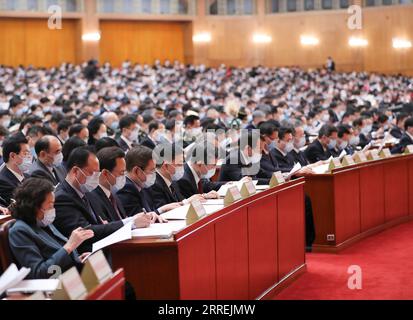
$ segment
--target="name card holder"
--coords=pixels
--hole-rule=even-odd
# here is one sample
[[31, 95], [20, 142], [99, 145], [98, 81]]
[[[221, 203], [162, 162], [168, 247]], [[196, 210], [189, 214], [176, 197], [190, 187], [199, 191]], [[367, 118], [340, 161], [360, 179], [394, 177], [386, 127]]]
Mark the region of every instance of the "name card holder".
[[280, 171], [273, 173], [273, 174], [270, 181], [270, 188], [272, 188], [278, 186], [280, 184], [285, 183], [285, 180], [281, 172]]
[[243, 184], [240, 192], [243, 199], [244, 199], [256, 193], [256, 188], [254, 183], [252, 182], [254, 181], [250, 181], [243, 183]]
[[341, 163], [339, 158], [335, 158], [331, 159], [329, 164], [328, 171], [329, 172], [331, 172], [333, 169], [341, 167]]
[[354, 165], [355, 163], [353, 159], [350, 155], [346, 155], [345, 157], [344, 155], [342, 162], [342, 166], [345, 166]]
[[392, 156], [390, 151], [389, 148], [386, 148], [382, 149], [379, 155], [382, 158], [388, 158]]
[[406, 146], [404, 153], [405, 154], [413, 154], [413, 145], [410, 145]]
[[237, 187], [238, 186], [235, 186], [228, 188], [227, 192], [224, 198], [224, 206], [227, 206], [237, 201], [242, 199], [241, 193], [240, 192]]
[[76, 268], [77, 267], [73, 267], [68, 270], [60, 276], [60, 287], [54, 292], [52, 296], [52, 300], [84, 300], [88, 293], [86, 288]]
[[201, 218], [206, 215], [206, 212], [204, 207], [200, 201], [194, 201], [190, 204], [186, 217], [186, 224], [188, 225], [192, 224], [197, 221]]
[[103, 252], [99, 251], [89, 257], [86, 262], [81, 273], [81, 277], [89, 293], [98, 286], [102, 284], [111, 278], [113, 274], [112, 270]]
[[354, 154], [353, 158], [356, 163], [360, 163], [368, 161], [367, 160], [367, 159], [366, 155], [362, 152], [356, 152], [358, 153]]
[[367, 159], [371, 161], [374, 160], [379, 160], [380, 158], [379, 153], [378, 155], [378, 150], [377, 150], [373, 149], [375, 150], [370, 150], [367, 154]]

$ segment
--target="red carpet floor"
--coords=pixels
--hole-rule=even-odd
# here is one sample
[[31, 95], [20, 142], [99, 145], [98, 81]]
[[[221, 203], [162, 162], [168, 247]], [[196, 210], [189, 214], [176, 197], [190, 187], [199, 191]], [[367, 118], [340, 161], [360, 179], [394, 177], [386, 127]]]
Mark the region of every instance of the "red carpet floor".
[[[306, 259], [308, 271], [273, 299], [277, 300], [298, 300], [361, 299], [413, 299], [413, 221], [395, 227], [363, 240], [338, 254], [307, 254]], [[362, 273], [362, 290], [350, 290], [347, 285], [350, 275], [347, 271], [350, 265], [357, 265], [361, 267]]]

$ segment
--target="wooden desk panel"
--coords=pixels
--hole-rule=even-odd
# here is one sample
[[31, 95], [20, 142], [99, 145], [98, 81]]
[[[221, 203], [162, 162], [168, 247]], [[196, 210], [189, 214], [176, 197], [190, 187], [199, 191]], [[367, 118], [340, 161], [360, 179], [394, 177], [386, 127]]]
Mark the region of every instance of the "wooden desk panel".
[[[301, 261], [305, 260], [305, 253], [302, 249], [305, 245], [305, 218], [303, 185], [299, 188], [295, 188], [283, 193], [278, 194], [278, 251], [279, 273], [279, 280], [281, 280], [292, 272], [299, 265]], [[298, 227], [300, 232], [296, 232]], [[300, 213], [298, 214], [291, 214], [293, 213]]]
[[256, 299], [262, 292], [262, 288], [268, 288], [279, 281], [278, 274], [278, 242], [277, 235], [278, 231], [277, 214], [277, 198], [268, 198], [248, 206], [248, 226], [249, 258], [249, 299]]
[[247, 209], [245, 207], [223, 218], [215, 224], [216, 241], [215, 245], [216, 251], [217, 295], [217, 299], [221, 300], [230, 299], [249, 299], [248, 282], [248, 238]]
[[397, 161], [393, 161], [384, 165], [384, 183], [385, 189], [384, 193], [385, 205], [385, 219], [388, 221], [408, 215], [408, 170], [406, 158], [403, 158]]
[[350, 171], [345, 171], [339, 174], [335, 177], [333, 186], [334, 190], [335, 208], [334, 207], [335, 215], [335, 226], [336, 234], [335, 232], [336, 243], [340, 243], [360, 233], [361, 228], [360, 223], [360, 200], [359, 196], [360, 192], [359, 179], [359, 174], [358, 170], [348, 170]]
[[216, 285], [215, 238], [215, 231], [213, 225], [209, 225], [188, 237], [181, 240], [178, 244], [179, 272], [181, 299], [190, 299], [199, 300], [204, 299], [209, 300], [213, 300], [217, 298]]
[[383, 170], [383, 166], [370, 166], [360, 168], [360, 201], [361, 223], [361, 231], [363, 232], [372, 228], [376, 227], [385, 223], [384, 206], [384, 189]]
[[413, 216], [413, 159], [410, 159], [408, 162], [408, 190], [409, 208], [409, 215]]

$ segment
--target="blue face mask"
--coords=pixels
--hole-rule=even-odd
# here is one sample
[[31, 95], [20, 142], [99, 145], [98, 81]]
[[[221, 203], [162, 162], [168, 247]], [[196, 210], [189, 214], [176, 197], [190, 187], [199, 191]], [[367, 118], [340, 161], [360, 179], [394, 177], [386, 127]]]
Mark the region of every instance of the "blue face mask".
[[115, 131], [116, 130], [119, 128], [119, 121], [114, 121], [116, 122], [113, 122], [110, 126], [111, 129]]

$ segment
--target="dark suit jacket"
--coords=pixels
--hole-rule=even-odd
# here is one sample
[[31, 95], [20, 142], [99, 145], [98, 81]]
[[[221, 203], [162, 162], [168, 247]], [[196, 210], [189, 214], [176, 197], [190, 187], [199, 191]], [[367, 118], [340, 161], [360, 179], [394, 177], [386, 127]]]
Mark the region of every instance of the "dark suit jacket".
[[270, 150], [270, 152], [273, 158], [274, 157], [277, 162], [280, 169], [284, 172], [289, 172], [294, 166], [294, 161], [288, 155], [288, 153], [285, 157], [278, 149], [274, 148]]
[[19, 181], [11, 171], [10, 171], [5, 165], [2, 170], [0, 172], [0, 195], [3, 199], [5, 203], [6, 206], [9, 206], [11, 202], [11, 198], [13, 198], [13, 194], [16, 188], [21, 184]]
[[140, 144], [153, 150], [154, 148], [155, 150], [156, 144], [148, 137], [144, 137], [146, 138], [143, 138], [141, 142], [140, 143]]
[[307, 158], [306, 157], [304, 152], [300, 151], [297, 154], [296, 150], [293, 149], [289, 154], [288, 156], [291, 158], [294, 163], [300, 163], [302, 167], [303, 166], [307, 166], [309, 164], [310, 164]]
[[364, 148], [371, 140], [372, 139], [368, 136], [367, 136], [362, 133], [361, 132], [359, 136], [360, 140], [359, 146], [362, 148]]
[[183, 201], [185, 199], [180, 192], [179, 186], [176, 182], [172, 182], [172, 185], [171, 185], [175, 192], [172, 194], [171, 190], [167, 185], [162, 177], [156, 172], [156, 180], [154, 185], [150, 189], [150, 191], [155, 207], [158, 208], [170, 203], [179, 202]]
[[121, 217], [119, 217], [112, 203], [108, 198], [102, 188], [99, 185], [96, 189], [86, 195], [88, 198], [92, 207], [93, 211], [100, 215], [103, 220], [110, 222], [119, 221], [126, 218], [126, 214], [124, 210], [120, 200], [116, 195], [112, 193], [112, 197], [113, 196], [117, 205], [117, 208]]
[[93, 231], [95, 236], [91, 239], [85, 241], [79, 249], [81, 253], [90, 251], [93, 243], [106, 237], [122, 227], [124, 226], [122, 221], [111, 222], [107, 224], [103, 224], [92, 210], [92, 205], [90, 209], [72, 187], [65, 181], [57, 187], [55, 194], [55, 200], [56, 218], [54, 224], [56, 227], [64, 236], [69, 237], [73, 230], [79, 227], [86, 227], [90, 224], [91, 225], [90, 229]]
[[268, 178], [262, 178], [258, 177], [260, 170], [260, 163], [254, 164], [246, 164], [243, 159], [238, 148], [232, 150], [226, 158], [224, 163], [221, 168], [219, 181], [238, 181], [245, 176], [250, 176], [253, 180], [258, 180], [258, 184], [268, 184], [270, 179]]
[[31, 177], [47, 179], [48, 180], [55, 186], [59, 183], [61, 183], [65, 180], [67, 172], [66, 171], [62, 166], [56, 167], [54, 169], [55, 175], [57, 176], [55, 179], [55, 177], [50, 171], [40, 160], [36, 160], [32, 165], [30, 169], [29, 173]]
[[74, 266], [80, 267], [80, 263], [76, 250], [69, 255], [63, 247], [67, 240], [53, 225], [43, 228], [36, 226], [30, 226], [21, 220], [17, 220], [13, 226], [9, 231], [9, 238], [10, 248], [13, 254], [13, 258], [19, 267], [27, 267], [31, 269], [27, 279], [49, 279], [53, 274], [49, 272], [49, 267], [56, 265], [64, 272]]
[[[183, 178], [178, 181], [179, 188], [181, 193], [184, 198], [188, 198], [194, 195], [199, 193], [198, 186], [195, 181], [195, 178], [188, 164], [185, 164], [184, 169], [184, 174]], [[214, 190], [217, 191], [222, 185], [227, 182], [214, 182], [207, 179], [201, 178], [200, 181], [202, 188], [202, 193], [207, 193]]]
[[120, 137], [117, 141], [117, 142], [122, 150], [125, 152], [129, 151], [130, 148], [129, 147], [127, 143], [121, 138]]
[[126, 179], [126, 183], [123, 189], [120, 190], [116, 193], [120, 201], [127, 216], [132, 216], [139, 213], [143, 212], [143, 207], [147, 212], [156, 211], [156, 209], [153, 203], [149, 189], [143, 189], [139, 191], [137, 187], [134, 182], [127, 177]]
[[399, 127], [395, 126], [394, 125], [390, 131], [390, 134], [394, 137], [398, 139], [402, 139], [401, 138], [403, 134], [403, 131]]
[[413, 144], [413, 141], [407, 133], [404, 133], [401, 138], [398, 144], [391, 149], [391, 152], [392, 154], [403, 153], [406, 147], [407, 146]]
[[308, 147], [305, 152], [306, 157], [310, 163], [314, 163], [319, 161], [321, 160], [325, 160], [329, 159], [332, 155], [330, 151], [328, 150], [324, 151], [324, 150], [321, 144], [317, 138], [316, 140], [311, 143]]

